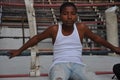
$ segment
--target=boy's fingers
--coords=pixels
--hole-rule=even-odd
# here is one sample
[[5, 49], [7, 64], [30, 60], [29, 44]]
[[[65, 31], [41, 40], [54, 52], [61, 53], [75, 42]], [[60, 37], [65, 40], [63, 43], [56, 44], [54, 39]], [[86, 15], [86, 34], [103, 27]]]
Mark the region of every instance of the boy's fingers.
[[14, 56], [10, 55], [9, 58], [10, 59]]
[[13, 57], [9, 56], [9, 60], [10, 59]]
[[12, 54], [9, 52], [7, 52], [7, 55], [10, 60], [12, 58]]

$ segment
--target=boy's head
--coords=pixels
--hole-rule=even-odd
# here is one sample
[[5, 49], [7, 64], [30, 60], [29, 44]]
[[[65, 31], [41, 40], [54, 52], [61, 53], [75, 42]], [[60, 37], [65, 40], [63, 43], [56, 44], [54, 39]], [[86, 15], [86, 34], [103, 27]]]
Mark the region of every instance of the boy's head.
[[69, 7], [73, 7], [75, 10], [77, 14], [77, 9], [75, 5], [73, 4], [75, 3], [70, 2], [66, 2], [62, 4], [60, 8], [60, 15], [61, 13], [64, 9], [64, 8]]
[[73, 5], [75, 4], [70, 2], [66, 2], [62, 4], [60, 8], [60, 19], [65, 26], [73, 26], [73, 25], [77, 20], [78, 15], [77, 14], [77, 9], [75, 5]]

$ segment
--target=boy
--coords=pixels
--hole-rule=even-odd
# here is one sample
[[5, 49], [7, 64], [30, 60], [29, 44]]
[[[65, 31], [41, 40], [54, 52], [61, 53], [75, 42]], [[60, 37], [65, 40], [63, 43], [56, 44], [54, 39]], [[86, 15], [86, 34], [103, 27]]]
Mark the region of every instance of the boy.
[[106, 41], [99, 36], [95, 34], [84, 24], [77, 22], [77, 10], [76, 6], [73, 3], [69, 2], [65, 2], [67, 3], [63, 3], [60, 8], [60, 18], [62, 22], [55, 25], [51, 26], [43, 32], [34, 36], [34, 37], [30, 39], [27, 43], [23, 45], [20, 49], [13, 51], [10, 52], [11, 55], [10, 58], [14, 57], [18, 55], [23, 51], [27, 49], [29, 47], [33, 46], [42, 40], [48, 38], [52, 38], [52, 42], [54, 46], [53, 49], [53, 54], [54, 58], [53, 59], [53, 63], [50, 69], [49, 76], [50, 80], [88, 80], [86, 76], [84, 66], [85, 66], [81, 59], [82, 49], [82, 41], [84, 37], [87, 37], [96, 42], [110, 49], [118, 54], [120, 54], [120, 47], [116, 47]]

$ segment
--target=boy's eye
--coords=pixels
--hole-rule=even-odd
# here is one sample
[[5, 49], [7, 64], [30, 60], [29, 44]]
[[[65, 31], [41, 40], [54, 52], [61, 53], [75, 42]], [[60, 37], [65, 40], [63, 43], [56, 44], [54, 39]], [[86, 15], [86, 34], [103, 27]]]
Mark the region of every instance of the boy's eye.
[[[67, 15], [69, 13], [62, 13], [63, 15]], [[71, 15], [76, 15], [76, 13], [71, 13]]]
[[65, 12], [61, 13], [64, 15], [67, 15], [67, 13]]
[[72, 13], [72, 15], [76, 15], [76, 13]]

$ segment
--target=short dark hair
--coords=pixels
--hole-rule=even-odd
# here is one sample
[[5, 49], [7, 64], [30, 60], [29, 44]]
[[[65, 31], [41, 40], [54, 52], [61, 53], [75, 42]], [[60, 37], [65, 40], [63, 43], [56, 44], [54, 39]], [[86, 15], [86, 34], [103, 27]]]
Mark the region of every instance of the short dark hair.
[[60, 14], [62, 12], [64, 8], [69, 6], [74, 7], [74, 8], [76, 11], [77, 13], [77, 9], [74, 3], [70, 2], [64, 2], [60, 7]]

